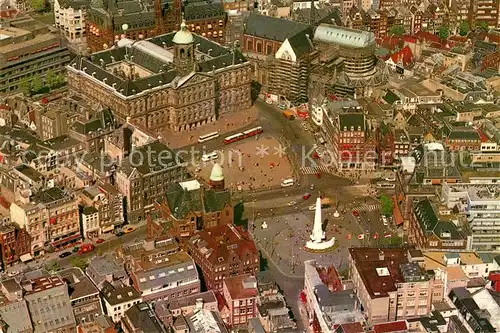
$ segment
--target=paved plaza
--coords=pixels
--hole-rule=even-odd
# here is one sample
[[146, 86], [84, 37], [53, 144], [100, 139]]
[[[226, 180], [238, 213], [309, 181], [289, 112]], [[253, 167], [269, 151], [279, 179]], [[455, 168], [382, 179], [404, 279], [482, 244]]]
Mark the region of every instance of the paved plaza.
[[[334, 210], [331, 208], [327, 209], [323, 209], [323, 220], [326, 227], [326, 239], [336, 237], [336, 246], [331, 252], [323, 253], [313, 253], [305, 250], [304, 246], [309, 239], [313, 225], [314, 213], [313, 211], [298, 212], [293, 214], [283, 215], [279, 215], [279, 209], [275, 217], [261, 219], [257, 218], [253, 226], [254, 230], [254, 236], [262, 250], [268, 258], [272, 258], [273, 262], [282, 270], [283, 274], [290, 276], [303, 276], [304, 272], [303, 261], [314, 259], [321, 265], [328, 266], [334, 264], [339, 271], [347, 267], [348, 248], [352, 246], [358, 246], [359, 242], [356, 236], [359, 232], [359, 226], [342, 217], [338, 218], [333, 217]], [[262, 225], [265, 220], [268, 229], [263, 229]], [[346, 238], [348, 234], [352, 235], [350, 240]]]
[[256, 122], [258, 115], [258, 111], [256, 106], [252, 106], [249, 110], [243, 110], [233, 113], [223, 115], [219, 119], [212, 123], [207, 124], [193, 130], [179, 133], [174, 133], [168, 130], [163, 132], [163, 137], [169, 147], [173, 149], [177, 149], [183, 147], [197, 143], [199, 136], [213, 132], [218, 131], [222, 137], [226, 133], [232, 132]]
[[[218, 162], [223, 166], [226, 187], [236, 191], [245, 191], [279, 186], [284, 179], [293, 178], [293, 171], [289, 160], [287, 156], [279, 151], [280, 144], [274, 137], [264, 134], [254, 138], [249, 138], [239, 143], [235, 143], [225, 146], [224, 150], [219, 151], [219, 157]], [[206, 162], [199, 165], [196, 174], [203, 179], [208, 180], [214, 162]], [[267, 151], [263, 150], [265, 147]]]

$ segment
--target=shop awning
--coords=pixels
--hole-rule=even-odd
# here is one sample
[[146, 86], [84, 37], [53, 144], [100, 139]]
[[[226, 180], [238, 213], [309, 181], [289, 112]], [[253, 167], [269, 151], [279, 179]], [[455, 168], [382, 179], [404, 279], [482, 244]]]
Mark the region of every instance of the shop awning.
[[27, 262], [33, 260], [33, 258], [31, 254], [27, 253], [28, 254], [24, 254], [20, 256], [20, 260], [23, 262]]

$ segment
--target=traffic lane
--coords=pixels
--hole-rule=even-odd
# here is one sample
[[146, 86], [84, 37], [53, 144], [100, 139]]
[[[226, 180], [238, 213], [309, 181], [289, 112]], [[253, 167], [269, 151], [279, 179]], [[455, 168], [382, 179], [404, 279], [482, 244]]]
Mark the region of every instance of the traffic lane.
[[75, 253], [70, 256], [63, 258], [57, 257], [51, 260], [46, 261], [46, 265], [50, 268], [50, 266], [57, 262], [61, 268], [68, 267], [72, 266], [70, 261], [75, 257], [83, 259], [89, 259], [94, 256], [98, 253], [108, 253], [113, 251], [120, 246], [126, 243], [134, 241], [140, 241], [146, 239], [146, 225], [140, 225], [135, 231], [125, 235], [118, 237], [111, 238], [110, 240], [100, 244], [96, 244], [94, 251], [89, 252], [81, 255], [77, 253]]

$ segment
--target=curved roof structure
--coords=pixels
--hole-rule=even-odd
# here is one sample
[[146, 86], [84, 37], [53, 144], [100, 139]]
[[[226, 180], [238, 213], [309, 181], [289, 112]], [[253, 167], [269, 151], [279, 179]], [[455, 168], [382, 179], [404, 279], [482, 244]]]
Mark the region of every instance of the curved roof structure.
[[359, 30], [336, 26], [328, 24], [320, 24], [317, 28], [314, 35], [314, 40], [325, 42], [332, 43], [352, 48], [364, 48], [375, 44], [375, 36], [373, 32]]
[[175, 34], [172, 41], [175, 44], [185, 45], [190, 44], [194, 42], [194, 38], [192, 34], [188, 29], [184, 20], [181, 24], [181, 29], [177, 32]]
[[215, 163], [213, 166], [210, 177], [211, 182], [212, 181], [220, 181], [224, 180], [224, 177], [223, 170], [220, 164], [219, 163]]

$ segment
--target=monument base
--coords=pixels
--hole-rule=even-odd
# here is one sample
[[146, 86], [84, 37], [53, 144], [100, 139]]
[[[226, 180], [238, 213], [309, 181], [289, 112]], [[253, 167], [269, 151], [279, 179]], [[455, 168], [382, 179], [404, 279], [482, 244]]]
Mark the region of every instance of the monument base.
[[328, 249], [333, 247], [335, 244], [335, 237], [332, 237], [330, 240], [326, 241], [318, 242], [308, 241], [305, 246], [306, 249], [309, 249], [313, 251], [324, 251]]

